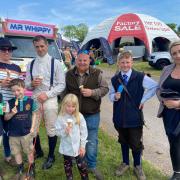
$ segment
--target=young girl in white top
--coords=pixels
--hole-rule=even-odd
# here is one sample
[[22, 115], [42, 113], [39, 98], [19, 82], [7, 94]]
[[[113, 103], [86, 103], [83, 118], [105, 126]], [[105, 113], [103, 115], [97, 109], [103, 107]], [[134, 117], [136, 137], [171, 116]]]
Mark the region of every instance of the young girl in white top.
[[72, 168], [72, 159], [75, 158], [81, 177], [82, 180], [88, 180], [88, 176], [87, 167], [86, 163], [84, 159], [86, 142], [87, 142], [87, 129], [85, 120], [83, 116], [79, 111], [79, 107], [78, 98], [73, 94], [69, 94], [64, 97], [64, 98], [61, 105], [61, 109], [57, 120], [55, 124], [56, 130], [56, 134], [61, 137], [61, 140], [59, 150], [60, 153], [63, 154], [64, 160], [64, 167], [67, 179], [67, 180], [71, 180], [73, 179]]

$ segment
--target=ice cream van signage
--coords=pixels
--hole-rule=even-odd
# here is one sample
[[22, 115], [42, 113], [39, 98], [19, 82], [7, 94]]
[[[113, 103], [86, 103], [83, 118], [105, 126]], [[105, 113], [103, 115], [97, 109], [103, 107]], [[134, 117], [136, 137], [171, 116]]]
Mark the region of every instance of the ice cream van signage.
[[6, 33], [11, 33], [16, 34], [27, 35], [34, 36], [40, 34], [50, 38], [53, 38], [54, 36], [54, 30], [55, 26], [54, 25], [50, 25], [39, 23], [37, 23], [29, 21], [25, 21], [11, 20], [7, 19], [9, 20], [6, 20], [6, 27], [5, 29]]

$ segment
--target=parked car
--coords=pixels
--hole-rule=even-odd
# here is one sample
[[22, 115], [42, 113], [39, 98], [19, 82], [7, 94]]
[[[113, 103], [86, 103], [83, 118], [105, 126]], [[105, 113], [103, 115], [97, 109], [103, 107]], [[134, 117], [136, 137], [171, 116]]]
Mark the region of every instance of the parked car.
[[148, 58], [149, 65], [156, 68], [157, 69], [163, 69], [164, 67], [165, 66], [166, 66], [172, 63], [172, 60], [170, 55], [169, 52], [153, 52]]

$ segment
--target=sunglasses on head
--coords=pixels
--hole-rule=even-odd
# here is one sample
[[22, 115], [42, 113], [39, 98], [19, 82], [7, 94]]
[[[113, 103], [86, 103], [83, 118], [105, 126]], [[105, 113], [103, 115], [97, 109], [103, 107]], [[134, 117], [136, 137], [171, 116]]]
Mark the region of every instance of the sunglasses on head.
[[78, 52], [78, 56], [80, 54], [85, 54], [89, 55], [89, 50], [81, 50]]
[[0, 51], [3, 52], [8, 52], [6, 51], [11, 52], [14, 51], [10, 48], [2, 47], [4, 48], [0, 48]]

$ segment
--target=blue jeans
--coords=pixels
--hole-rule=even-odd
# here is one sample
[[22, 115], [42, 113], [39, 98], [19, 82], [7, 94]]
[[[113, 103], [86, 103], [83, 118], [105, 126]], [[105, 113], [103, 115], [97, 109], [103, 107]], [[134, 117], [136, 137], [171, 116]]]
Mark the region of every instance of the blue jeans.
[[86, 145], [86, 159], [88, 167], [89, 168], [96, 168], [97, 160], [98, 144], [98, 133], [100, 118], [100, 113], [95, 113], [97, 114], [90, 115], [86, 115], [84, 116], [86, 121], [88, 132], [88, 141]]

